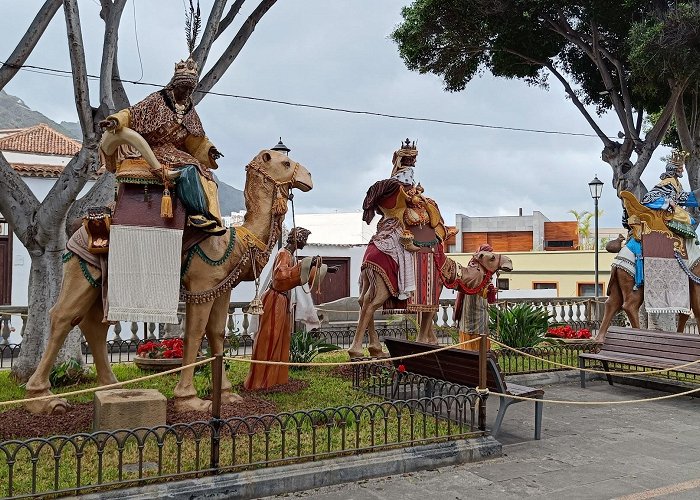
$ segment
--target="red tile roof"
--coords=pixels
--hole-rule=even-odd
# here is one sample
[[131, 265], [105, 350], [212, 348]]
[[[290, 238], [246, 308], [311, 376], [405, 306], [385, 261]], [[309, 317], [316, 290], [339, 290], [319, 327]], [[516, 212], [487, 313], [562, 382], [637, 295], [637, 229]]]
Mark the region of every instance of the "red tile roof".
[[[57, 178], [63, 171], [64, 167], [60, 165], [30, 164], [17, 163], [10, 163], [10, 166], [23, 177]], [[90, 175], [90, 179], [95, 179], [100, 176], [106, 171], [104, 167], [102, 167], [95, 172]]]
[[40, 124], [36, 126], [27, 128], [0, 138], [0, 151], [23, 152], [41, 154], [71, 156], [76, 154], [81, 149], [81, 143], [62, 134], [54, 130], [46, 124]]

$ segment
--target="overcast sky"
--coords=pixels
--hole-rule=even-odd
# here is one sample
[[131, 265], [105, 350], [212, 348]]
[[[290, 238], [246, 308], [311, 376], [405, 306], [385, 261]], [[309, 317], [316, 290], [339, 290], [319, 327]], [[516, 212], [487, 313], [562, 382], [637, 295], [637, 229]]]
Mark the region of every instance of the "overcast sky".
[[[517, 215], [519, 207], [527, 215], [538, 209], [552, 221], [573, 220], [568, 210], [593, 210], [588, 184], [595, 174], [605, 183], [600, 205], [604, 211], [601, 227], [619, 227], [620, 205], [611, 186], [612, 169], [600, 160], [602, 145], [598, 138], [509, 131], [402, 120], [309, 109], [209, 95], [197, 106], [206, 132], [225, 156], [216, 175], [234, 187], [243, 188], [245, 165], [259, 150], [273, 146], [280, 136], [291, 150], [290, 156], [305, 165], [313, 173], [315, 188], [294, 198], [298, 213], [359, 211], [367, 188], [376, 180], [390, 176], [392, 153], [406, 136], [418, 142], [417, 177], [425, 187], [425, 194], [437, 200], [447, 224], [454, 224], [456, 212], [472, 216]], [[554, 79], [549, 91], [485, 75], [471, 83], [462, 93], [446, 93], [439, 77], [411, 72], [405, 67], [389, 35], [401, 19], [400, 10], [409, 0], [279, 0], [262, 20], [238, 58], [212, 91], [317, 105], [500, 126], [584, 133], [593, 133]], [[135, 0], [126, 5], [120, 31], [119, 61], [123, 79], [139, 79], [141, 75], [134, 25], [136, 21], [144, 82], [165, 84], [171, 77], [174, 62], [186, 57], [182, 0]], [[22, 71], [4, 89], [56, 121], [77, 119], [70, 79]], [[4, 59], [12, 51], [44, 0], [0, 0], [0, 56]], [[64, 16], [60, 10], [26, 64], [69, 70]], [[103, 27], [97, 0], [79, 0], [89, 74], [99, 74]], [[660, 147], [642, 179], [650, 188], [664, 167], [659, 158], [669, 151]], [[126, 84], [131, 102], [137, 102], [155, 88]], [[604, 132], [614, 137], [620, 128], [617, 121], [609, 116], [600, 119]], [[230, 41], [232, 32], [219, 39], [209, 60], [210, 65]], [[248, 0], [233, 31], [259, 2]], [[201, 0], [202, 10], [208, 13], [212, 0]], [[93, 83], [92, 102], [97, 103], [97, 88]]]

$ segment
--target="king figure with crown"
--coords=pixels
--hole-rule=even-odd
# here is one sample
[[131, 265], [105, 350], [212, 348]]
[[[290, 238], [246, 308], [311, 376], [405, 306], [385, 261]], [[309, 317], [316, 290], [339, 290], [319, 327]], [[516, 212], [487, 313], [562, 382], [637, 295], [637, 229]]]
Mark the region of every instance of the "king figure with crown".
[[368, 225], [377, 213], [382, 216], [377, 226], [377, 231], [368, 246], [362, 268], [371, 267], [383, 277], [392, 296], [384, 306], [385, 312], [408, 313], [433, 313], [439, 310], [439, 297], [442, 286], [440, 275], [440, 266], [444, 259], [443, 241], [447, 238], [448, 233], [436, 202], [423, 194], [424, 188], [414, 180], [414, 169], [418, 152], [414, 142], [407, 139], [393, 155], [391, 177], [378, 181], [369, 188], [363, 204], [363, 219]]
[[188, 224], [213, 234], [223, 234], [226, 230], [222, 224], [218, 198], [218, 191], [211, 170], [217, 168], [216, 160], [222, 155], [206, 136], [199, 117], [192, 101], [192, 95], [198, 83], [198, 65], [191, 56], [187, 60], [176, 63], [173, 77], [165, 88], [148, 96], [140, 102], [107, 117], [99, 124], [108, 130], [117, 131], [126, 126], [140, 134], [151, 148], [162, 168], [161, 172], [154, 172], [140, 152], [132, 148], [122, 146], [115, 154], [104, 159], [107, 169], [117, 174], [118, 180], [136, 182], [156, 174], [166, 187], [170, 184], [169, 173], [175, 170], [179, 174], [176, 193], [185, 206], [188, 216]]

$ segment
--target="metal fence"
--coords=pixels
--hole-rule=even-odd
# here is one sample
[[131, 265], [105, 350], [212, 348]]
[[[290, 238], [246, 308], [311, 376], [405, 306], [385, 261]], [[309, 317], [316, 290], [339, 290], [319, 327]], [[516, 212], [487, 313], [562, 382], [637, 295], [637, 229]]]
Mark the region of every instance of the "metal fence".
[[[0, 442], [0, 475], [1, 495], [13, 498], [37, 496], [76, 494], [213, 474], [306, 461], [484, 435], [475, 425], [475, 409], [482, 397], [473, 390], [451, 384], [430, 397], [420, 397], [418, 393], [428, 379], [412, 378], [382, 368], [376, 372], [366, 371], [369, 377], [357, 387], [377, 396], [384, 396], [381, 388], [400, 379], [402, 390], [389, 400], [366, 404], [223, 419], [213, 416], [210, 420], [154, 427]], [[416, 387], [416, 397], [407, 397], [410, 387]]]

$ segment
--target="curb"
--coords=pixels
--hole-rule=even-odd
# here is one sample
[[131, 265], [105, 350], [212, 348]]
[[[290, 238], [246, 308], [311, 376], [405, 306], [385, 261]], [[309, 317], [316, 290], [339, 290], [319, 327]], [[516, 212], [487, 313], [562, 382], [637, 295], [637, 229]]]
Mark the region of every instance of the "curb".
[[[576, 381], [580, 381], [580, 372], [575, 368], [570, 370], [563, 370], [547, 372], [527, 374], [510, 375], [506, 375], [506, 384], [511, 383], [523, 385], [548, 385]], [[605, 375], [587, 372], [586, 379], [588, 381], [605, 379]]]
[[81, 500], [149, 500], [154, 498], [177, 500], [215, 498], [249, 499], [307, 490], [326, 486], [418, 471], [500, 457], [502, 453], [502, 444], [490, 436], [444, 442], [399, 449], [275, 467], [156, 484], [115, 491], [106, 491], [80, 496]]

